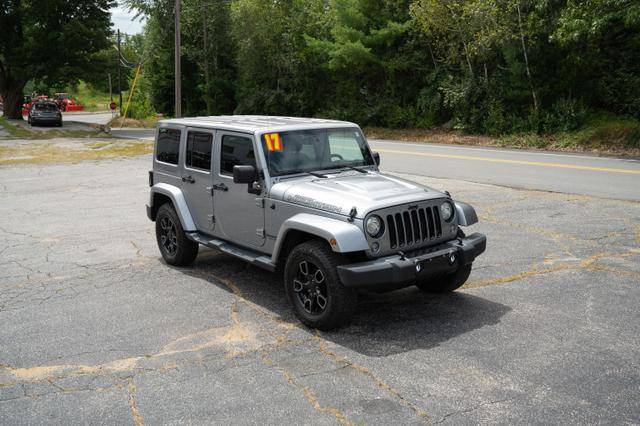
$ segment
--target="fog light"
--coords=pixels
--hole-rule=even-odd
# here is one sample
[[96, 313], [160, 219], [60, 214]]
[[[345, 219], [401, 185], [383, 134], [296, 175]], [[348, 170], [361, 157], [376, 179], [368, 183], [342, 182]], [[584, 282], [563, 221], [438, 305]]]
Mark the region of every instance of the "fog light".
[[371, 244], [371, 248], [373, 252], [378, 252], [380, 247], [379, 244], [380, 243], [374, 242]]
[[456, 262], [457, 258], [456, 253], [451, 253], [449, 257], [449, 263], [452, 265]]
[[420, 272], [422, 268], [422, 264], [418, 262], [417, 264], [416, 262], [415, 268], [417, 273], [419, 273]]

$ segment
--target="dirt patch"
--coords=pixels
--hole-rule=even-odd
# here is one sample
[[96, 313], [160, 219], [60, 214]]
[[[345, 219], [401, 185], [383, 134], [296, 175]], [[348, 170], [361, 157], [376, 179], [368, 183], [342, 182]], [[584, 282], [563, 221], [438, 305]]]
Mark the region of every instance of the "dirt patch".
[[0, 165], [23, 164], [70, 163], [91, 160], [102, 160], [123, 157], [128, 157], [149, 154], [153, 149], [153, 141], [109, 139], [104, 140], [86, 139], [64, 139], [58, 139], [31, 141], [20, 140], [0, 143]]
[[112, 128], [153, 128], [157, 125], [158, 118], [139, 119], [125, 118], [120, 117], [116, 117], [109, 121], [108, 126]]

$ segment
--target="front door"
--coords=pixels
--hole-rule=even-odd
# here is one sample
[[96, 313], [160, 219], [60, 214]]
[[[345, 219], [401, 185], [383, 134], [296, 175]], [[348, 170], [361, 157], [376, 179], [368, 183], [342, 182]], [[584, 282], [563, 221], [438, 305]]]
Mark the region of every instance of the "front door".
[[184, 146], [184, 165], [182, 171], [182, 188], [189, 210], [198, 230], [205, 233], [211, 234], [214, 228], [213, 213], [213, 199], [211, 194], [212, 174], [212, 155], [214, 136], [214, 130], [187, 128], [186, 142]]
[[253, 135], [239, 133], [219, 131], [216, 138], [216, 163], [213, 183], [215, 208], [216, 235], [234, 243], [246, 246], [260, 247], [265, 243], [264, 228], [264, 211], [261, 201], [261, 195], [248, 193], [248, 184], [234, 184], [233, 179], [233, 166], [238, 165], [252, 165], [256, 168], [256, 158]]

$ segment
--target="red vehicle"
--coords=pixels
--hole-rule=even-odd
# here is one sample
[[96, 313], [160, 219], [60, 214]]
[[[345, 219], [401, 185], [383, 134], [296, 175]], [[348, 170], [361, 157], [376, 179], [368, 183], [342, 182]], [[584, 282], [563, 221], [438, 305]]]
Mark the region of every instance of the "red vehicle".
[[27, 116], [32, 105], [33, 101], [32, 102], [32, 97], [28, 95], [25, 95], [23, 99], [22, 108], [22, 114], [23, 116]]
[[83, 106], [77, 104], [75, 100], [67, 93], [55, 93], [54, 96], [55, 101], [58, 105], [61, 111], [65, 112], [70, 111], [79, 111], [83, 110]]

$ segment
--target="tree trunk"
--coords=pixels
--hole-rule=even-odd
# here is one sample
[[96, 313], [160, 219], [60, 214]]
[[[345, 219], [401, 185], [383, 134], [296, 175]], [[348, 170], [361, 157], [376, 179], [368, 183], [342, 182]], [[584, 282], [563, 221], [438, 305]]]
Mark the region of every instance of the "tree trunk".
[[14, 84], [6, 83], [6, 86], [3, 87], [1, 93], [4, 105], [4, 117], [11, 119], [22, 119], [22, 105], [24, 84]]
[[204, 95], [207, 110], [207, 114], [212, 114], [213, 104], [211, 94], [210, 77], [209, 62], [208, 58], [209, 54], [208, 47], [208, 38], [207, 17], [208, 13], [203, 12], [202, 15], [203, 39], [204, 63], [205, 87], [205, 97]]
[[516, 6], [518, 14], [518, 21], [520, 33], [520, 37], [522, 46], [525, 63], [526, 68], [526, 72], [529, 84], [532, 95], [533, 104], [536, 112], [538, 111], [538, 104], [537, 95], [533, 85], [532, 78], [529, 65], [528, 56], [525, 41], [524, 34], [521, 17], [521, 12], [519, 2], [515, 4]]

